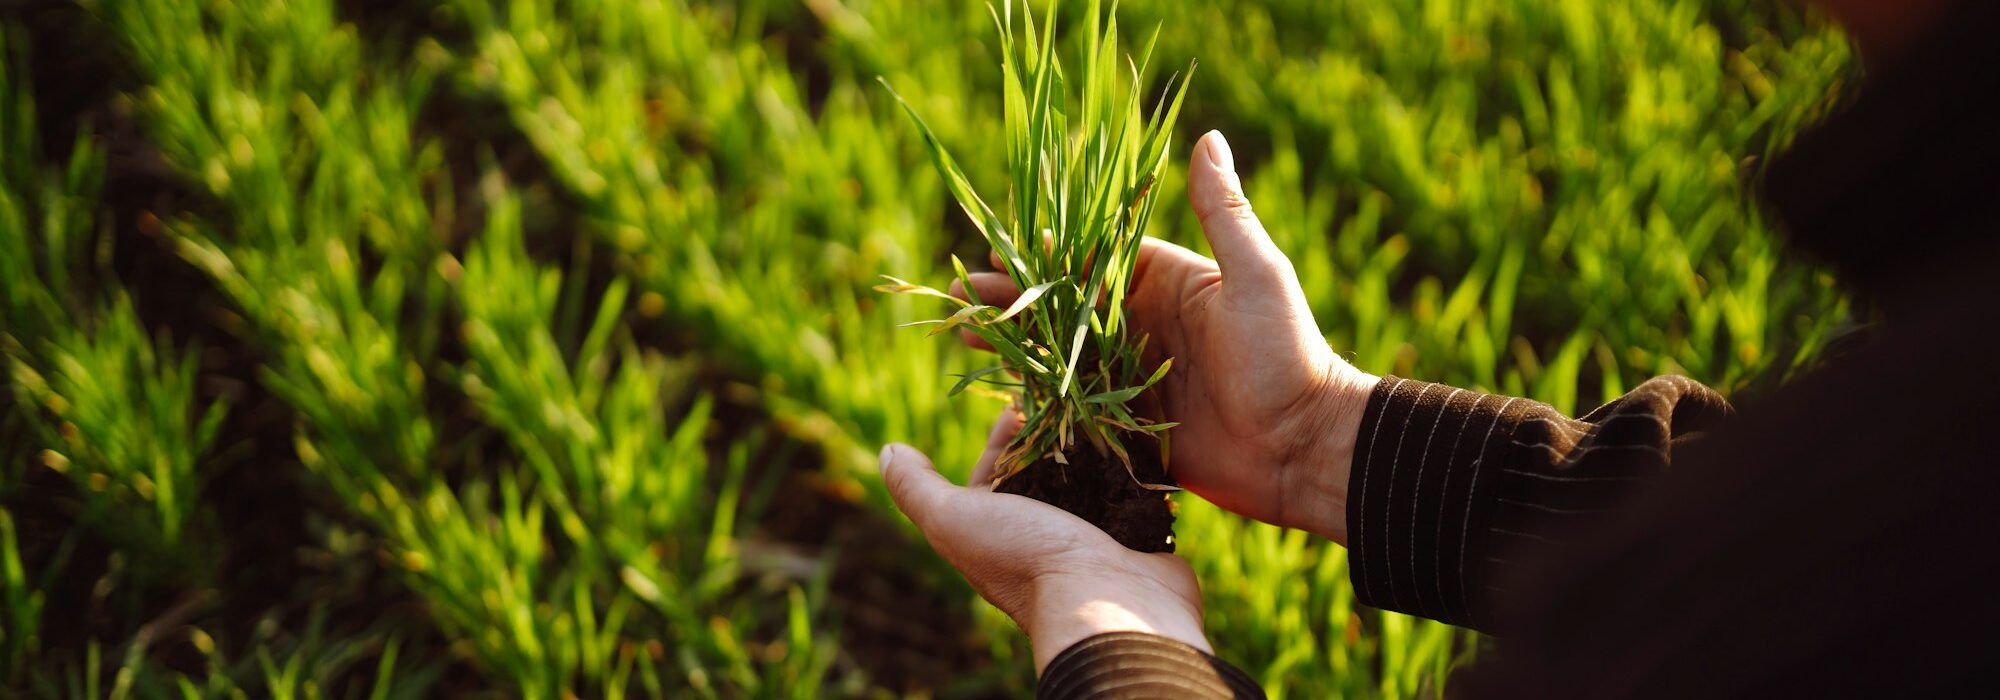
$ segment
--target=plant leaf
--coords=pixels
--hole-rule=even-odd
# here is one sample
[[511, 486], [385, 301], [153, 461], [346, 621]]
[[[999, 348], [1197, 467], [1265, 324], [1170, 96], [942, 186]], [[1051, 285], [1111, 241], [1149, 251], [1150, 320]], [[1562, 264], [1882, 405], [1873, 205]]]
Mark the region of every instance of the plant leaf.
[[990, 374], [1004, 370], [1006, 367], [997, 365], [979, 369], [960, 375], [960, 379], [948, 392], [948, 396], [955, 396], [980, 379]]
[[971, 303], [953, 296], [946, 293], [927, 286], [914, 284], [901, 279], [886, 275], [881, 276], [892, 283], [873, 287], [875, 291], [887, 293], [909, 293], [946, 299], [961, 306], [967, 306]]
[[1023, 311], [1031, 304], [1043, 296], [1049, 289], [1066, 280], [1058, 279], [1034, 286], [1022, 292], [1021, 296], [1001, 314], [989, 322], [993, 323], [1008, 320]]
[[1172, 357], [1163, 362], [1147, 380], [1140, 386], [1145, 387], [1151, 387], [1165, 377], [1173, 363]]
[[1099, 393], [1086, 397], [1084, 402], [1092, 404], [1117, 404], [1121, 405], [1129, 401], [1162, 379], [1168, 373], [1173, 361], [1169, 359], [1163, 363], [1143, 384], [1118, 390]]
[[975, 305], [966, 307], [939, 322], [939, 326], [927, 333], [926, 337], [934, 336], [957, 327], [972, 320], [972, 316], [978, 312], [991, 310], [995, 307], [983, 305]]
[[878, 81], [894, 98], [917, 127], [927, 146], [937, 170], [969, 219], [1002, 255], [1004, 259], [1018, 275], [1017, 280], [1026, 279], [1028, 269], [1002, 223], [971, 186], [969, 181], [942, 143], [912, 106], [882, 77], [878, 75]]
[[1134, 398], [1147, 387], [1136, 386], [1123, 389], [1099, 393], [1087, 397], [1083, 400], [1089, 404], [1122, 404]]

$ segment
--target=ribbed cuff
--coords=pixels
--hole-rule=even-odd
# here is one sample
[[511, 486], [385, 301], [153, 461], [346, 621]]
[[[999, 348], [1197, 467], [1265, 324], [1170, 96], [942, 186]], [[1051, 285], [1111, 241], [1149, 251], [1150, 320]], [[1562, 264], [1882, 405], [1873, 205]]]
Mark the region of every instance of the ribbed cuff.
[[1260, 699], [1266, 697], [1261, 688], [1246, 674], [1225, 662], [1190, 645], [1158, 635], [1136, 632], [1115, 632], [1091, 636], [1067, 648], [1048, 664], [1039, 682], [1037, 697], [1058, 699], [1207, 698]]
[[1484, 580], [1485, 556], [1491, 498], [1505, 453], [1492, 445], [1513, 435], [1518, 424], [1543, 404], [1395, 377], [1384, 377], [1372, 395], [1362, 421], [1349, 483], [1351, 496], [1347, 513], [1350, 571], [1359, 603], [1466, 626], [1480, 627], [1489, 592], [1468, 582]]

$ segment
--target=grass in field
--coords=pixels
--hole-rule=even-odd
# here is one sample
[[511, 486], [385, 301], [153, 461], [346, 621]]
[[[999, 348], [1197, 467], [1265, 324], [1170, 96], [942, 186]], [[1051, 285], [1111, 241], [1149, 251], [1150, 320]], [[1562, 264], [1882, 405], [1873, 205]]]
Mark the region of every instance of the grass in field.
[[[979, 368], [972, 353], [895, 327], [932, 316], [928, 301], [871, 292], [879, 271], [948, 270], [952, 255], [984, 260], [985, 241], [961, 221], [925, 143], [874, 79], [886, 77], [961, 163], [1007, 163], [1006, 102], [989, 15], [980, 3], [442, 0], [393, 20], [345, 16], [333, 0], [79, 1], [72, 22], [0, 10], [0, 281], [0, 685], [46, 695], [415, 697], [484, 687], [519, 695], [782, 696], [1021, 693], [1033, 683], [1019, 638], [934, 558], [914, 558], [895, 576], [912, 591], [964, 600], [947, 644], [907, 654], [976, 653], [955, 684], [906, 689], [859, 663], [856, 611], [828, 590], [833, 554], [808, 548], [793, 567], [754, 557], [770, 475], [792, 466], [775, 442], [807, 445], [819, 497], [896, 517], [871, 477], [873, 447], [893, 439], [924, 445], [947, 470], [969, 468], [996, 403], [948, 400], [949, 375]], [[1204, 59], [1175, 136], [1226, 130], [1262, 218], [1295, 264], [1330, 341], [1362, 368], [1503, 391], [1580, 409], [1653, 373], [1675, 370], [1738, 392], [1764, 388], [1804, 364], [1846, 311], [1828, 279], [1785, 258], [1747, 189], [1765, 158], [1821, 111], [1851, 73], [1844, 40], [1789, 11], [1735, 0], [1432, 2], [1245, 0], [1214, 3], [1126, 2], [1125, 26], [1163, 26], [1154, 54]], [[1401, 696], [1434, 691], [1471, 639], [1450, 627], [1353, 607], [1340, 550], [1298, 533], [1247, 523], [1190, 499], [1179, 516], [1218, 648], [1281, 696]], [[25, 47], [80, 31], [126, 73], [74, 142], [48, 137], [75, 107], [33, 100], [49, 71]], [[298, 508], [296, 540], [276, 551], [222, 516], [277, 488]], [[293, 571], [242, 553], [311, 561], [258, 611], [232, 608], [257, 570]], [[1152, 232], [1198, 245], [1179, 182], [1164, 179]], [[114, 253], [199, 281], [199, 295], [159, 288], [108, 263]], [[156, 170], [168, 184], [141, 198], [104, 185]], [[1008, 192], [1003, 169], [967, 170], [969, 190]], [[426, 114], [489, 116], [496, 129], [426, 125]], [[207, 301], [168, 314], [130, 301], [165, 294]], [[1084, 56], [1081, 33], [1060, 31], [1039, 47]], [[1058, 26], [1088, 27], [1083, 3], [1052, 16]], [[135, 138], [156, 161], [102, 146]]]

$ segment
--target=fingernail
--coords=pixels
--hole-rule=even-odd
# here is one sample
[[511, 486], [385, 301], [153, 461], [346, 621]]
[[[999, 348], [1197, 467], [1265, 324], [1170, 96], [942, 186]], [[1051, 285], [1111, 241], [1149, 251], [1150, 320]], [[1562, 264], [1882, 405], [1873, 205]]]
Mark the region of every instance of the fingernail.
[[1232, 152], [1223, 134], [1218, 130], [1211, 130], [1208, 134], [1214, 138], [1209, 140], [1211, 158], [1225, 173], [1234, 173], [1235, 171]]
[[880, 453], [878, 469], [885, 473], [888, 467], [893, 460], [894, 445], [890, 444], [883, 447]]

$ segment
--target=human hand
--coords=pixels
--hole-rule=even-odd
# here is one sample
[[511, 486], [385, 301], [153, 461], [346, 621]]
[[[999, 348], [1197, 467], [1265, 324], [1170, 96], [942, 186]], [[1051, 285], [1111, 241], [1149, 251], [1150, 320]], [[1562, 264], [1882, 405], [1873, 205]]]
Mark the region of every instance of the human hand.
[[893, 499], [939, 553], [966, 577], [978, 593], [1013, 619], [1029, 636], [1038, 675], [1060, 651], [1095, 634], [1133, 630], [1157, 634], [1210, 651], [1201, 627], [1202, 613], [1198, 584], [1188, 563], [1173, 554], [1133, 552], [1094, 526], [1059, 508], [1022, 496], [992, 492], [984, 483], [1000, 453], [1019, 428], [1020, 416], [1009, 407], [996, 424], [974, 473], [975, 486], [958, 487], [938, 473], [927, 457], [908, 445], [888, 444], [881, 453], [882, 478]]
[[[1143, 242], [1128, 295], [1127, 316], [1134, 328], [1149, 335], [1147, 363], [1173, 358], [1175, 368], [1153, 389], [1164, 421], [1173, 421], [1170, 473], [1181, 486], [1230, 511], [1277, 525], [1308, 530], [1344, 544], [1346, 491], [1353, 447], [1369, 394], [1379, 379], [1356, 369], [1331, 352], [1314, 321], [1293, 267], [1272, 241], [1243, 194], [1227, 141], [1213, 130], [1195, 144], [1188, 173], [1189, 197], [1217, 259], [1211, 260], [1185, 248], [1150, 238]], [[971, 274], [970, 281], [983, 303], [1006, 307], [1020, 292], [1003, 272]], [[975, 334], [964, 332], [966, 343], [990, 350]], [[950, 293], [963, 297], [965, 291], [955, 282]]]

